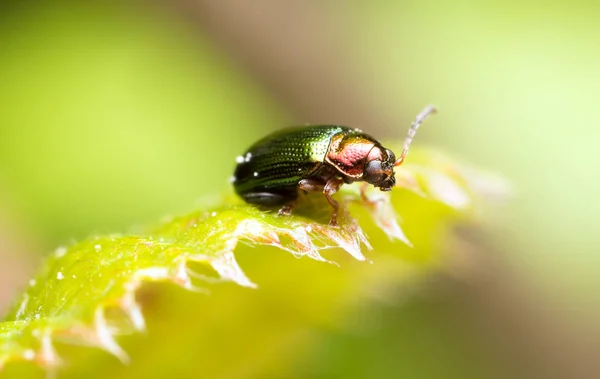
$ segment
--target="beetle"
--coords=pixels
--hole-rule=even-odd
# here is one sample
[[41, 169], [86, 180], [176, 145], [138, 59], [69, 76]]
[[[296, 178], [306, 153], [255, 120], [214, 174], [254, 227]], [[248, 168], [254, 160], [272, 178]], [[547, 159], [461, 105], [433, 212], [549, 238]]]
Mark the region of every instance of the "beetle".
[[425, 119], [437, 110], [432, 106], [427, 106], [418, 115], [409, 130], [403, 146], [403, 150], [398, 159], [391, 150], [383, 147], [379, 141], [359, 129], [342, 126], [328, 125], [319, 125], [287, 128], [268, 135], [254, 144], [242, 155], [236, 158], [237, 165], [231, 181], [237, 194], [248, 203], [263, 206], [280, 206], [279, 215], [289, 215], [294, 207], [300, 191], [309, 192], [322, 192], [333, 209], [329, 224], [336, 227], [339, 204], [332, 196], [342, 185], [357, 182], [365, 182], [384, 191], [390, 191], [395, 184], [394, 167], [399, 166], [405, 159], [411, 143], [418, 128]]

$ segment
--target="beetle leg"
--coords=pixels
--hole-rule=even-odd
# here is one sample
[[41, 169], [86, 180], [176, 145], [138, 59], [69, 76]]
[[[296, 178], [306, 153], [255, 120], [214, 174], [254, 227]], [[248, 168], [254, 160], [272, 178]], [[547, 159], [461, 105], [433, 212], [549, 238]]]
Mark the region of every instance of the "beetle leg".
[[[297, 188], [307, 192], [322, 192], [325, 185], [323, 181], [316, 179], [303, 179], [298, 182]], [[296, 205], [296, 201], [294, 201], [284, 205], [279, 211], [278, 214], [281, 216], [289, 216], [292, 212]]]
[[367, 190], [369, 187], [369, 183], [366, 183], [366, 182], [361, 185], [360, 190], [360, 194], [361, 198], [368, 206], [375, 207], [384, 202], [385, 201], [383, 198], [379, 198], [375, 200], [370, 199], [367, 195]]
[[291, 215], [292, 211], [294, 208], [296, 204], [296, 202], [292, 202], [285, 205], [280, 209], [279, 208], [278, 215], [281, 216], [287, 216]]
[[329, 225], [333, 226], [337, 226], [337, 218], [338, 212], [340, 207], [338, 202], [332, 198], [332, 194], [336, 193], [344, 182], [341, 178], [332, 178], [325, 182], [321, 180], [317, 179], [305, 179], [301, 180], [298, 184], [298, 188], [308, 192], [323, 192], [326, 198], [329, 203], [334, 209], [333, 213], [332, 213]]
[[310, 179], [304, 179], [300, 180], [298, 184], [298, 188], [307, 192], [323, 192], [326, 185], [326, 183], [319, 179], [312, 179], [308, 178]]
[[367, 189], [368, 189], [369, 183], [364, 182], [360, 187], [360, 194], [361, 198], [364, 202], [371, 203], [371, 201], [368, 197], [366, 193]]
[[329, 225], [332, 226], [336, 226], [338, 225], [337, 221], [337, 217], [338, 213], [340, 207], [338, 202], [334, 199], [332, 197], [333, 194], [336, 193], [344, 182], [341, 178], [334, 178], [327, 181], [324, 187], [323, 192], [326, 198], [329, 203], [334, 209], [333, 213], [332, 213]]

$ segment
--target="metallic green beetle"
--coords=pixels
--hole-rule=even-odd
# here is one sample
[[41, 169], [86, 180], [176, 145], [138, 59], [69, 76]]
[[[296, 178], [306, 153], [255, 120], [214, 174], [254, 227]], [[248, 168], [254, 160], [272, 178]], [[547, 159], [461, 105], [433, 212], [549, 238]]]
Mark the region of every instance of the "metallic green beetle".
[[337, 214], [339, 210], [339, 203], [331, 197], [343, 184], [362, 181], [373, 185], [383, 191], [389, 191], [395, 184], [394, 167], [400, 165], [406, 157], [410, 145], [418, 127], [430, 114], [435, 112], [435, 108], [429, 105], [419, 114], [408, 132], [401, 155], [397, 160], [392, 151], [383, 147], [376, 139], [358, 129], [341, 126], [323, 125], [288, 128], [269, 135], [251, 146], [244, 155], [236, 157], [237, 165], [232, 181], [235, 191], [248, 203], [266, 206], [284, 206], [279, 210], [279, 215], [289, 215], [295, 205], [299, 191], [312, 192], [323, 192], [333, 209], [329, 225], [337, 225]]

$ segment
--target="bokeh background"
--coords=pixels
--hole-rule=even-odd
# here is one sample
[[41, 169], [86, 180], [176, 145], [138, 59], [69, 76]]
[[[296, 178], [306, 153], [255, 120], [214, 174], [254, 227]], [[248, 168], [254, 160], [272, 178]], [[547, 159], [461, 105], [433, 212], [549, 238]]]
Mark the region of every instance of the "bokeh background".
[[3, 1], [0, 7], [0, 311], [6, 308], [45, 255], [58, 246], [97, 233], [128, 231], [190, 208], [202, 197], [228, 190], [234, 159], [251, 141], [281, 126], [309, 123], [335, 123], [360, 127], [383, 139], [401, 139], [414, 116], [425, 104], [437, 104], [440, 113], [418, 133], [417, 143], [431, 145], [509, 179], [514, 189], [512, 200], [487, 215], [485, 235], [467, 236], [460, 264], [435, 278], [428, 290], [370, 305], [357, 314], [366, 330], [351, 333], [322, 330], [310, 352], [286, 358], [289, 377], [514, 377], [598, 377], [600, 258], [599, 216], [600, 164], [596, 151], [600, 140], [600, 112], [595, 111], [600, 94], [600, 5], [592, 1], [374, 1], [370, 2], [330, 1], [123, 1], [65, 2]]

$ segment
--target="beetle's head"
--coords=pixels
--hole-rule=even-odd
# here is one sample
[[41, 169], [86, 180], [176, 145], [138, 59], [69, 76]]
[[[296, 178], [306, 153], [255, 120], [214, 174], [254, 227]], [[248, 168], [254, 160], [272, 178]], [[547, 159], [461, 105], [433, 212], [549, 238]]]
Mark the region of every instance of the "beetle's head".
[[362, 179], [383, 191], [389, 191], [393, 188], [395, 184], [394, 167], [396, 159], [394, 154], [391, 150], [376, 146], [370, 152], [365, 164]]

